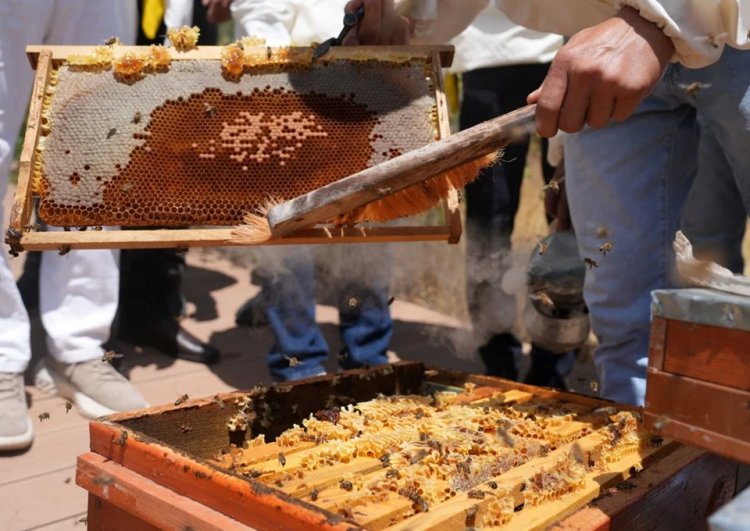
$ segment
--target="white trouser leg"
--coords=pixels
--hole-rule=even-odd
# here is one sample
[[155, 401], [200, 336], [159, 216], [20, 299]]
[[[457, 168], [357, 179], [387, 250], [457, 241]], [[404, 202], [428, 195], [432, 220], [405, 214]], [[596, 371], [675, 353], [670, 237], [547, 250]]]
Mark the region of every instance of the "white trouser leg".
[[[33, 74], [24, 53], [26, 42], [43, 42], [46, 24], [53, 10], [53, 2], [17, 0], [3, 0], [0, 4], [0, 217], [3, 234], [7, 226], [7, 217], [1, 205], [7, 189], [9, 169], [17, 136], [28, 101]], [[8, 263], [7, 247], [2, 245], [0, 263], [0, 372], [24, 372], [31, 358], [29, 320]]]
[[[13, 146], [27, 106], [33, 75], [23, 50], [27, 44], [99, 44], [110, 36], [117, 34], [125, 44], [134, 44], [137, 27], [136, 0], [1, 0], [0, 5], [0, 182], [0, 191], [4, 193]], [[107, 339], [117, 305], [119, 277], [118, 269], [119, 253], [111, 251], [80, 251], [64, 256], [49, 253], [42, 259], [40, 287], [40, 309], [43, 323], [48, 334], [50, 353], [59, 360], [70, 363], [94, 358], [101, 354], [101, 343]], [[28, 319], [4, 255], [0, 265], [0, 371], [19, 371], [25, 369], [30, 358]], [[7, 223], [3, 215], [3, 226]]]

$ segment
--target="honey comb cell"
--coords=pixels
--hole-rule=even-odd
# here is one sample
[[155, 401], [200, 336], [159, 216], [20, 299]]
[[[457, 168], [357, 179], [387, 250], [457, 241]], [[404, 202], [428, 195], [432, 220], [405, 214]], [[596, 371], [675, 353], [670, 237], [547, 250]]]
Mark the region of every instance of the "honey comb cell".
[[46, 95], [43, 119], [46, 129], [40, 140], [34, 187], [41, 197], [39, 214], [49, 225], [78, 227], [112, 225], [136, 227], [202, 225], [228, 226], [242, 223], [244, 214], [256, 211], [270, 200], [291, 199], [436, 140], [434, 87], [427, 74], [433, 64], [425, 58], [405, 62], [337, 60], [325, 63], [245, 66], [241, 75], [227, 76], [219, 60], [179, 60], [152, 66], [141, 76], [142, 61], [127, 57], [115, 65], [119, 72], [82, 70], [64, 64], [57, 66]]

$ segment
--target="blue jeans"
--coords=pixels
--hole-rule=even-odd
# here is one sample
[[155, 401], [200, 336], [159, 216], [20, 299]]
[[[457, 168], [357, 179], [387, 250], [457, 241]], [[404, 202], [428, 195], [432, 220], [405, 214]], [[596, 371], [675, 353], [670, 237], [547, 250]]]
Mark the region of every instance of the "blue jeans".
[[[621, 402], [639, 404], [644, 402], [650, 319], [650, 291], [675, 286], [672, 240], [679, 226], [681, 213], [693, 181], [715, 183], [715, 188], [730, 190], [733, 208], [750, 208], [750, 53], [727, 48], [719, 62], [703, 69], [691, 70], [676, 64], [670, 66], [660, 82], [631, 118], [599, 130], [587, 129], [566, 139], [567, 192], [581, 256], [594, 259], [599, 265], [587, 272], [585, 298], [590, 311], [592, 327], [601, 343], [595, 357], [602, 396]], [[705, 241], [718, 240], [733, 241], [738, 227], [713, 222], [724, 214], [724, 205], [705, 196], [705, 208], [693, 208], [685, 221], [686, 228], [698, 227]], [[613, 242], [614, 250], [604, 256], [597, 250], [606, 239]], [[704, 87], [692, 95], [686, 88], [696, 81]], [[729, 217], [735, 225], [746, 220], [735, 213]], [[599, 237], [601, 228], [606, 228], [609, 236]]]
[[[307, 247], [279, 250], [282, 256], [272, 268], [273, 275], [265, 290], [268, 320], [276, 338], [267, 359], [272, 378], [280, 381], [295, 380], [324, 373], [323, 363], [328, 357], [329, 347], [315, 321], [315, 268], [312, 254]], [[340, 318], [340, 333], [344, 348], [339, 357], [341, 367], [346, 369], [387, 363], [386, 353], [393, 335], [393, 325], [388, 304], [390, 269], [385, 264], [391, 261], [383, 261], [381, 266], [368, 267], [367, 255], [373, 248], [369, 246], [343, 246], [349, 249], [332, 250], [327, 246], [320, 249], [338, 264], [334, 290]], [[297, 364], [291, 358], [296, 358]]]

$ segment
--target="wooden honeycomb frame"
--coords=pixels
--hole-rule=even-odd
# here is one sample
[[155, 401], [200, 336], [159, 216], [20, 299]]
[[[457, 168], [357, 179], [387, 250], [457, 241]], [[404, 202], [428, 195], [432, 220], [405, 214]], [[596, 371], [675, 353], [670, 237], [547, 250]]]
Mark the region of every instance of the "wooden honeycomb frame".
[[[5, 238], [13, 253], [28, 250], [55, 250], [117, 248], [180, 248], [246, 245], [233, 239], [231, 227], [160, 230], [133, 228], [127, 230], [85, 231], [74, 228], [64, 231], [39, 231], [31, 224], [35, 196], [32, 188], [32, 175], [36, 162], [37, 147], [43, 126], [42, 107], [52, 68], [64, 62], [70, 55], [91, 53], [94, 48], [77, 46], [29, 46], [26, 53], [36, 72], [23, 147], [21, 155], [17, 190], [11, 210], [9, 227]], [[266, 244], [368, 243], [423, 241], [444, 241], [457, 244], [462, 232], [457, 190], [453, 190], [448, 198], [443, 201], [443, 222], [432, 225], [402, 225], [398, 226], [370, 224], [352, 227], [315, 227], [298, 231], [289, 237], [269, 240]], [[433, 84], [435, 92], [437, 129], [441, 138], [450, 134], [447, 101], [443, 90], [441, 69], [452, 64], [453, 47], [335, 47], [321, 60], [366, 60], [376, 58], [397, 62], [412, 59], [427, 60], [431, 65]], [[170, 49], [173, 61], [188, 60], [205, 60], [220, 61], [221, 47], [202, 47], [192, 51], [179, 53]], [[311, 60], [312, 48], [298, 48], [289, 53], [289, 62], [303, 62]], [[130, 52], [140, 53], [146, 51], [145, 47], [117, 46], [114, 53], [116, 58]], [[246, 49], [247, 54], [265, 55], [267, 48]]]
[[[284, 474], [268, 475], [268, 471], [297, 469], [315, 449], [314, 441], [290, 448], [276, 441], [258, 445], [252, 440], [261, 432], [273, 438], [320, 409], [370, 400], [383, 395], [459, 392], [457, 402], [476, 407], [505, 408], [537, 401], [560, 401], [572, 410], [605, 416], [609, 410], [627, 411], [634, 409], [579, 395], [558, 392], [499, 379], [450, 371], [426, 370], [421, 363], [403, 362], [394, 365], [365, 369], [194, 400], [109, 416], [90, 424], [91, 452], [79, 456], [76, 482], [89, 491], [89, 529], [134, 528], [271, 529], [381, 529], [410, 512], [409, 501], [396, 494], [381, 504], [370, 505], [370, 514], [340, 515], [322, 500], [333, 491], [346, 495], [339, 482], [358, 474], [371, 477], [386, 473], [380, 458], [357, 457], [345, 464], [308, 471], [303, 478], [284, 478]], [[482, 490], [482, 497], [460, 491], [446, 501], [402, 520], [393, 529], [466, 529], [473, 519], [478, 525], [496, 493], [505, 487], [516, 501], [525, 500], [533, 477], [541, 474], [576, 445], [589, 462], [583, 486], [547, 502], [516, 510], [503, 529], [545, 529], [557, 522], [559, 529], [637, 528], [637, 522], [652, 524], [677, 503], [697, 509], [674, 517], [690, 529], [732, 495], [737, 465], [665, 439], [618, 455], [599, 454], [601, 431], [586, 429], [583, 421], [568, 420], [551, 430], [570, 435], [571, 439], [561, 439], [554, 449], [498, 476], [485, 478], [471, 490]], [[235, 442], [246, 441], [250, 444], [240, 452], [257, 470], [267, 468], [265, 478], [228, 465], [237, 455], [225, 454], [221, 462], [216, 456], [234, 438], [227, 430], [228, 422], [241, 411], [246, 411], [248, 427]], [[598, 461], [607, 462], [604, 470], [594, 464]], [[318, 489], [317, 500], [312, 500], [312, 489]]]

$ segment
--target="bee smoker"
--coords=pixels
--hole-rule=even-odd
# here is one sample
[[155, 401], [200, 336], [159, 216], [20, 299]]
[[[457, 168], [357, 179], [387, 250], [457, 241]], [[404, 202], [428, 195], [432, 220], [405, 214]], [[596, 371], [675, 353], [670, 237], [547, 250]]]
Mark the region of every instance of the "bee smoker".
[[590, 328], [588, 314], [583, 297], [583, 289], [585, 274], [585, 265], [578, 252], [575, 235], [570, 231], [554, 233], [542, 240], [532, 253], [527, 270], [527, 284], [529, 296], [524, 312], [523, 318], [526, 329], [534, 343], [552, 352], [562, 354], [579, 348], [587, 340]]

